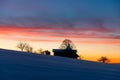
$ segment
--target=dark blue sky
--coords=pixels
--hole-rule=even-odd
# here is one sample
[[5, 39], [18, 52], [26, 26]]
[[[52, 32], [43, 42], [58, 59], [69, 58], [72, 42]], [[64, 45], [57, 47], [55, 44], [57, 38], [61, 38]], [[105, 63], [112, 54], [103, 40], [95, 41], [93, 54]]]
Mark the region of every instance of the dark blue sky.
[[118, 0], [3, 0], [1, 1], [0, 10], [1, 14], [0, 16], [5, 17], [13, 17], [18, 16], [16, 17], [25, 16], [41, 17], [45, 16], [54, 18], [57, 17], [75, 18], [91, 18], [95, 17], [100, 18], [120, 18], [120, 14], [119, 16], [120, 10], [120, 1]]
[[[1, 23], [10, 24], [17, 24], [15, 23], [25, 24], [29, 25], [29, 22], [31, 22], [34, 24], [32, 25], [51, 24], [59, 24], [74, 25], [76, 26], [76, 22], [77, 23], [77, 27], [79, 25], [77, 22], [82, 22], [81, 23], [81, 25], [85, 23], [89, 24], [90, 21], [90, 24], [95, 23], [98, 21], [106, 23], [106, 25], [110, 23], [111, 25], [116, 25], [113, 27], [117, 27], [120, 26], [120, 1], [118, 0], [1, 0], [0, 3], [0, 21]], [[112, 24], [111, 23], [112, 21]]]

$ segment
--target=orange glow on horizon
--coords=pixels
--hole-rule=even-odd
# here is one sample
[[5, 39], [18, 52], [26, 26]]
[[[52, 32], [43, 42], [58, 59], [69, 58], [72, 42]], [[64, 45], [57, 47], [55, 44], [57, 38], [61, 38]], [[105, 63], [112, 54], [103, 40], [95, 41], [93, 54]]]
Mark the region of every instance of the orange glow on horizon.
[[[36, 49], [37, 49], [41, 48], [50, 50], [52, 53], [52, 49], [57, 48], [58, 48], [62, 41], [67, 38], [72, 40], [75, 45], [77, 46], [78, 54], [84, 57], [83, 58], [83, 59], [96, 61], [96, 60], [102, 56], [106, 56], [106, 57], [110, 58], [112, 64], [113, 63], [120, 63], [120, 39], [118, 38], [108, 36], [100, 35], [94, 35], [96, 34], [90, 35], [84, 32], [84, 30], [88, 30], [90, 29], [86, 29], [82, 28], [83, 29], [75, 28], [70, 28], [66, 27], [64, 30], [64, 28], [52, 27], [47, 27], [49, 26], [43, 27], [25, 27], [7, 26], [0, 26], [0, 47], [3, 48], [16, 50], [16, 44], [21, 41], [23, 42], [27, 42], [31, 45]], [[105, 32], [105, 33], [110, 31], [101, 30], [103, 29], [99, 29], [93, 28], [95, 29], [91, 29], [96, 32], [98, 31]], [[64, 31], [66, 28], [66, 32]]]

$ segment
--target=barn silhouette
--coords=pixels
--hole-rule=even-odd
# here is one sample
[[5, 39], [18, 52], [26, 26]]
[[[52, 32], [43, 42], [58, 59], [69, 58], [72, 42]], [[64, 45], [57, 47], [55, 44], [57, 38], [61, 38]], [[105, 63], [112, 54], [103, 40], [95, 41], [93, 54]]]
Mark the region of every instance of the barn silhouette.
[[78, 58], [80, 56], [77, 54], [77, 50], [75, 50], [75, 47], [71, 40], [67, 39], [65, 39], [60, 47], [60, 49], [53, 49], [54, 55], [57, 56], [67, 57], [72, 58]]

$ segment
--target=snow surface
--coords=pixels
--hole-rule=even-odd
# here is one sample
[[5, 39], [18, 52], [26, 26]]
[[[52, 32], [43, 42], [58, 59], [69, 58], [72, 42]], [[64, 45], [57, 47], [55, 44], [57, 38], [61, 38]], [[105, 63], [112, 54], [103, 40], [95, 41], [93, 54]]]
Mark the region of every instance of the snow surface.
[[106, 64], [94, 62], [86, 61], [82, 60], [78, 60], [69, 58], [59, 57], [55, 56], [39, 55], [34, 54], [30, 53], [21, 52], [9, 50], [0, 49], [0, 80], [120, 80], [120, 65], [118, 64]]

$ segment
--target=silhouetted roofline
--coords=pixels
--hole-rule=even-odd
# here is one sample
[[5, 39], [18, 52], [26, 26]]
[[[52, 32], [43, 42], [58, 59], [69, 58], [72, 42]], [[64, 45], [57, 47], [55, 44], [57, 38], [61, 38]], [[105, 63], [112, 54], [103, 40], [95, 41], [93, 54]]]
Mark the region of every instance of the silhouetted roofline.
[[[68, 49], [53, 49], [53, 52], [62, 52], [66, 50], [70, 50]], [[75, 50], [69, 49], [75, 52], [77, 52], [77, 50]]]

